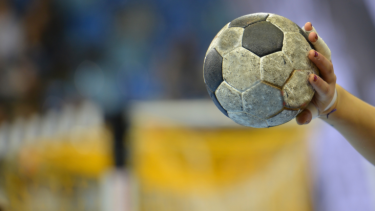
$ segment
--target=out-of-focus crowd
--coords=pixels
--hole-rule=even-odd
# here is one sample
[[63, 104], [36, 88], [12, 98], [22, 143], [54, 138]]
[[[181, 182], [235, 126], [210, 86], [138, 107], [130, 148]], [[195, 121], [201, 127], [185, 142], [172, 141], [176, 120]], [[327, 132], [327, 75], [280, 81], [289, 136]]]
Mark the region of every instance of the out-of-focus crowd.
[[204, 53], [213, 36], [227, 19], [222, 1], [204, 0], [186, 0], [177, 2], [165, 0], [85, 0], [81, 1], [67, 0], [1, 0], [0, 5], [0, 121], [12, 119], [16, 116], [29, 116], [35, 112], [42, 112], [51, 108], [58, 108], [67, 103], [73, 103], [84, 98], [98, 103], [107, 113], [118, 112], [128, 100], [139, 99], [166, 99], [206, 97], [206, 93], [201, 75]]

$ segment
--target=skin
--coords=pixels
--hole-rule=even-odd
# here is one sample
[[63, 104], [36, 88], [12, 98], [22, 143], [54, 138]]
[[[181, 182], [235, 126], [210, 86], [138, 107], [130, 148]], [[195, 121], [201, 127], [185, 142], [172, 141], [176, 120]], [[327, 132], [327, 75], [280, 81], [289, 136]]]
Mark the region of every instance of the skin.
[[[308, 58], [320, 69], [320, 77], [313, 74], [309, 75], [309, 81], [316, 91], [312, 101], [311, 101], [318, 110], [319, 112], [319, 118], [328, 123], [338, 131], [349, 141], [351, 145], [369, 161], [375, 166], [375, 107], [368, 104], [354, 96], [348, 92], [336, 83], [336, 77], [333, 66], [331, 61], [327, 59], [321, 54], [319, 52], [315, 53], [315, 50], [311, 50], [308, 55]], [[301, 125], [309, 124], [312, 118], [311, 112], [305, 108], [296, 118], [297, 123]], [[323, 111], [330, 103], [334, 96], [335, 88], [336, 88], [338, 97], [334, 105], [324, 112]], [[310, 42], [315, 43], [318, 38], [316, 32], [311, 32], [308, 38]], [[310, 22], [305, 24], [305, 30], [310, 31], [312, 27]], [[336, 110], [327, 118], [327, 114], [334, 110], [335, 108]]]

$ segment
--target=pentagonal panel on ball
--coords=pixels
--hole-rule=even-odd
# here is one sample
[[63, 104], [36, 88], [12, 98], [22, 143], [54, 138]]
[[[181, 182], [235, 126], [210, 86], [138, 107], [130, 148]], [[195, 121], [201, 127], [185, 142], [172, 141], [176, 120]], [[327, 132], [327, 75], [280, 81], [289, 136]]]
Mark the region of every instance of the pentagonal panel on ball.
[[282, 50], [285, 54], [290, 60], [294, 69], [297, 70], [308, 70], [312, 69], [312, 64], [311, 62], [308, 58], [308, 53], [311, 49], [311, 48], [309, 44], [305, 38], [299, 33], [285, 33], [283, 48]]
[[216, 90], [216, 88], [220, 85], [223, 80], [222, 71], [222, 62], [223, 58], [220, 55], [215, 49], [211, 49], [207, 54], [207, 55], [204, 62], [204, 71], [203, 69], [204, 75], [204, 80], [207, 86], [212, 90]]
[[291, 63], [288, 58], [284, 55], [284, 53], [280, 51], [266, 56], [261, 58], [261, 80], [268, 82], [277, 86], [282, 87], [283, 85], [289, 77], [291, 73], [293, 70]]
[[267, 123], [270, 127], [280, 125], [285, 123], [289, 121], [294, 118], [298, 114], [298, 110], [283, 110], [283, 111], [272, 117], [266, 120], [267, 122]]
[[248, 26], [257, 22], [264, 21], [266, 20], [269, 14], [267, 13], [253, 13], [255, 14], [250, 14], [242, 16], [233, 20], [230, 24], [229, 27], [242, 27], [244, 28]]
[[284, 32], [296, 32], [298, 33], [300, 28], [295, 23], [288, 19], [284, 17], [274, 14], [270, 14], [267, 19], [266, 21], [271, 23], [275, 25], [279, 28]]
[[264, 128], [268, 127], [268, 126], [265, 120], [259, 118], [245, 112], [229, 112], [228, 114], [230, 119], [239, 124], [256, 128]]
[[218, 100], [225, 110], [233, 112], [239, 112], [243, 110], [241, 94], [238, 90], [235, 89], [225, 82], [222, 82], [215, 92], [215, 94]]
[[295, 70], [292, 74], [291, 78], [288, 81], [284, 86], [282, 90], [283, 97], [285, 102], [285, 107], [290, 108], [297, 109], [305, 107], [311, 100], [315, 92], [314, 91], [311, 85], [309, 84], [308, 79], [309, 75], [313, 73], [311, 70]]
[[216, 43], [214, 47], [220, 54], [220, 55], [224, 56], [226, 54], [230, 51], [238, 47], [242, 46], [242, 38], [244, 29], [239, 27], [231, 27], [233, 28], [228, 28], [218, 35]]
[[244, 92], [243, 93], [244, 111], [260, 118], [265, 119], [275, 114], [283, 109], [283, 101], [280, 90], [276, 88], [261, 82], [252, 87]]
[[284, 36], [282, 31], [274, 25], [266, 21], [262, 21], [257, 23], [252, 24], [245, 28], [242, 40], [242, 46], [260, 57], [279, 51], [281, 51], [283, 44], [283, 38]]
[[260, 80], [260, 58], [246, 49], [240, 47], [233, 50], [224, 56], [223, 61], [223, 77], [230, 85], [239, 90], [243, 91], [252, 86], [255, 82]]

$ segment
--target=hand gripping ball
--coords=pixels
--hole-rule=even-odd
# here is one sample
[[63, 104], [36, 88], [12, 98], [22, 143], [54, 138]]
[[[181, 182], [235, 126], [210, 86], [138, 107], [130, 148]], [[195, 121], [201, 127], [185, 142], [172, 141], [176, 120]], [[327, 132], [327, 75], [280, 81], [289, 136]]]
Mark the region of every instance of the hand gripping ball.
[[309, 74], [318, 74], [318, 69], [307, 57], [308, 53], [312, 48], [301, 28], [287, 18], [275, 14], [261, 13], [256, 13], [240, 17], [225, 25], [214, 38], [209, 47], [204, 60], [204, 81], [210, 96], [221, 112], [237, 123], [246, 126], [264, 128], [280, 125], [291, 120], [308, 105], [315, 93], [308, 81]]

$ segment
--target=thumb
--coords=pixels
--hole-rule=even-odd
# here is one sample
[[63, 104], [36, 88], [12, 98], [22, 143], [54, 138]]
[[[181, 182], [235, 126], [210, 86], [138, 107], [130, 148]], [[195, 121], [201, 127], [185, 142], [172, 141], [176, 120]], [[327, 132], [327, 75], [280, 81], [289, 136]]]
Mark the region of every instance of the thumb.
[[316, 118], [317, 116], [318, 118], [318, 111], [314, 104], [310, 103], [302, 112], [297, 115], [296, 120], [299, 125], [308, 124], [312, 121], [311, 120]]

